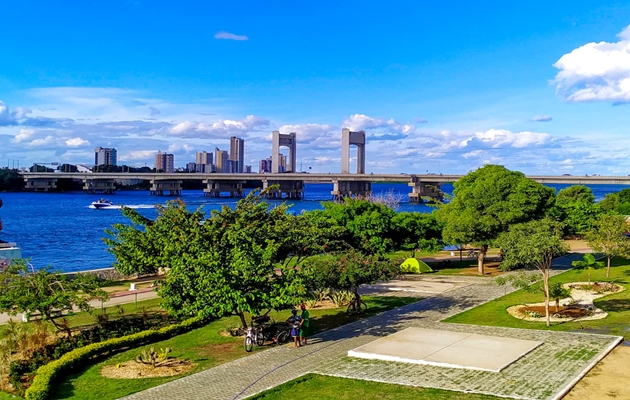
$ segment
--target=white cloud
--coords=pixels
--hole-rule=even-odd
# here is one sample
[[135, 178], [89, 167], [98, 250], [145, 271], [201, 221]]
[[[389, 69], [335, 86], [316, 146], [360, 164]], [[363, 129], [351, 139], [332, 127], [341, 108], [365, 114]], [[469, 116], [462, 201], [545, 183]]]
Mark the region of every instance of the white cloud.
[[54, 141], [54, 137], [49, 135], [43, 138], [33, 140], [26, 145], [29, 147], [36, 147], [45, 146], [53, 143]]
[[586, 44], [562, 56], [553, 66], [560, 70], [553, 81], [556, 85], [558, 94], [565, 98], [565, 100], [573, 102], [598, 101], [630, 102], [630, 24], [619, 35], [620, 41], [611, 43], [607, 42], [591, 43]]
[[474, 138], [478, 139], [494, 148], [508, 147], [522, 148], [534, 145], [541, 145], [546, 143], [550, 139], [550, 135], [546, 133], [539, 133], [526, 131], [517, 133], [505, 130], [491, 129], [485, 132], [479, 132], [475, 133]]
[[473, 151], [466, 153], [465, 152], [462, 156], [465, 158], [471, 158], [480, 156], [483, 152], [482, 150], [473, 150]]
[[535, 115], [531, 120], [531, 121], [536, 122], [547, 122], [552, 121], [553, 117], [548, 115]]
[[169, 132], [175, 136], [184, 137], [213, 138], [226, 138], [231, 135], [243, 135], [249, 131], [269, 125], [269, 120], [252, 115], [250, 115], [245, 118], [240, 120], [221, 120], [210, 123], [190, 121], [184, 121], [170, 128]]
[[87, 140], [82, 139], [79, 137], [75, 137], [77, 138], [72, 138], [65, 141], [66, 145], [69, 147], [78, 147], [86, 145], [88, 145], [91, 143]]
[[15, 117], [13, 113], [11, 113], [8, 107], [9, 106], [6, 106], [4, 102], [0, 101], [0, 126], [4, 126], [15, 125], [16, 123]]
[[15, 135], [12, 141], [14, 143], [19, 143], [29, 139], [30, 138], [34, 135], [35, 131], [31, 129], [20, 129], [19, 133]]
[[342, 126], [354, 131], [361, 130], [372, 130], [372, 132], [368, 132], [368, 136], [373, 136], [376, 140], [393, 139], [399, 139], [407, 136], [415, 131], [415, 126], [409, 123], [401, 124], [393, 119], [376, 118], [361, 114], [353, 114], [347, 118], [342, 122]]
[[243, 35], [239, 35], [232, 33], [224, 31], [219, 31], [221, 32], [217, 32], [214, 36], [215, 39], [222, 39], [240, 41], [245, 41], [249, 39], [247, 36]]
[[139, 150], [135, 151], [131, 151], [121, 155], [118, 157], [119, 161], [130, 161], [145, 160], [150, 159], [157, 154], [158, 150]]
[[[278, 131], [283, 134], [287, 134], [292, 132], [296, 132], [297, 139], [298, 143], [310, 143], [320, 138], [331, 138], [336, 136], [340, 136], [340, 132], [334, 132], [335, 128], [334, 126], [327, 124], [306, 124], [284, 125], [279, 128]], [[267, 135], [264, 139], [271, 141], [272, 137], [272, 134]]]

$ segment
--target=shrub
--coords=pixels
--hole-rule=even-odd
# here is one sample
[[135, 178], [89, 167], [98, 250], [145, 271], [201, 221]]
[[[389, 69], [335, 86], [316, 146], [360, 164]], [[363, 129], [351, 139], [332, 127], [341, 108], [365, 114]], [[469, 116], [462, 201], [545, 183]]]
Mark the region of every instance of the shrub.
[[63, 355], [62, 357], [43, 366], [38, 369], [32, 384], [26, 391], [26, 400], [44, 400], [48, 398], [51, 385], [55, 378], [66, 371], [84, 364], [94, 358], [109, 352], [115, 351], [123, 348], [132, 347], [143, 345], [153, 342], [163, 340], [184, 333], [202, 325], [208, 320], [202, 317], [193, 317], [179, 324], [170, 325], [156, 330], [149, 330], [118, 338], [111, 339], [101, 342], [88, 345], [74, 350]]

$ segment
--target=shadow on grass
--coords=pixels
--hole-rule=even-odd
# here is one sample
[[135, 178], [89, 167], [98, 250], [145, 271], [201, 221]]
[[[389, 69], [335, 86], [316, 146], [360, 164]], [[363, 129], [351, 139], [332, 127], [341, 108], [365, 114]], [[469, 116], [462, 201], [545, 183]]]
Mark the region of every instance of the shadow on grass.
[[608, 300], [600, 300], [595, 302], [596, 306], [607, 312], [619, 312], [630, 311], [630, 299], [612, 299]]

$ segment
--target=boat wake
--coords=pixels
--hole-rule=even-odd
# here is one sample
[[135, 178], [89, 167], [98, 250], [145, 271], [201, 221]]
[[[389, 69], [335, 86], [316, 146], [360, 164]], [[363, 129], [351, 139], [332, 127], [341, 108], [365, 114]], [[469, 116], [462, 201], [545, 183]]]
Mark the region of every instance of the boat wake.
[[[140, 204], [136, 205], [114, 205], [102, 207], [98, 207], [99, 210], [118, 210], [124, 207], [128, 208], [137, 209], [148, 209], [156, 207], [154, 206], [156, 205], [144, 204]], [[94, 205], [90, 205], [86, 207], [92, 209], [98, 209]]]

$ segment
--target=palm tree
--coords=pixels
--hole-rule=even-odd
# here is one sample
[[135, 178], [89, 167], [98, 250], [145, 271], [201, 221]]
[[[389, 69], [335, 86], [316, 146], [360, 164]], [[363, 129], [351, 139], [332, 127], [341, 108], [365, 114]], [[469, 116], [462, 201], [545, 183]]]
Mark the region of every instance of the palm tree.
[[593, 270], [598, 269], [604, 266], [604, 262], [598, 261], [595, 258], [592, 253], [588, 253], [584, 255], [583, 260], [577, 260], [572, 262], [572, 266], [578, 270], [582, 270], [586, 269], [587, 272], [588, 282], [590, 286], [590, 271]]

